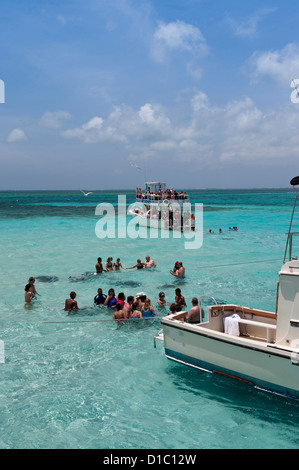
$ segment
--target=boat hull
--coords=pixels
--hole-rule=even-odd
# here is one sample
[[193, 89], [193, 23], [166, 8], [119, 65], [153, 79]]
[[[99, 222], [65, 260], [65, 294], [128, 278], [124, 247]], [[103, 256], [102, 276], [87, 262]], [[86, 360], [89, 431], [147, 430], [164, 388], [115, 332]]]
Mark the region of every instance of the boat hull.
[[177, 228], [174, 224], [174, 226], [169, 226], [169, 221], [167, 220], [160, 220], [153, 218], [149, 218], [145, 216], [138, 214], [137, 213], [133, 211], [129, 211], [129, 214], [133, 216], [137, 217], [139, 225], [145, 227], [161, 230], [174, 231], [172, 230], [185, 231], [194, 231], [195, 229], [195, 222], [192, 220], [190, 224], [185, 226], [181, 226], [180, 224]]
[[163, 331], [165, 352], [166, 358], [206, 371], [220, 374], [241, 380], [266, 390], [299, 399], [299, 367], [292, 360], [290, 351], [282, 350], [268, 344], [261, 346], [257, 341], [249, 342], [246, 338], [234, 337], [228, 340], [226, 334], [215, 332], [209, 332], [203, 328], [191, 326], [178, 327], [163, 323]]

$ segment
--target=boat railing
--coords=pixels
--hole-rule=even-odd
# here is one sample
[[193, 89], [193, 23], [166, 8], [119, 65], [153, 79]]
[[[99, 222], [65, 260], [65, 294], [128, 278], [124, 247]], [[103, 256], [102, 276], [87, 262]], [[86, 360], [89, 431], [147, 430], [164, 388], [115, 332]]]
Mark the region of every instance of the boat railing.
[[[284, 263], [286, 260], [286, 256], [288, 250], [289, 257], [289, 261], [293, 261], [291, 260], [294, 259], [292, 255], [293, 243], [293, 237], [299, 235], [299, 232], [289, 232], [291, 233], [287, 233], [287, 240], [285, 256], [284, 259]], [[298, 257], [294, 258], [297, 259]]]
[[188, 196], [184, 196], [174, 195], [170, 196], [168, 195], [164, 195], [158, 196], [160, 195], [136, 195], [136, 199], [140, 202], [157, 202], [166, 200], [171, 201], [189, 201], [189, 200]]

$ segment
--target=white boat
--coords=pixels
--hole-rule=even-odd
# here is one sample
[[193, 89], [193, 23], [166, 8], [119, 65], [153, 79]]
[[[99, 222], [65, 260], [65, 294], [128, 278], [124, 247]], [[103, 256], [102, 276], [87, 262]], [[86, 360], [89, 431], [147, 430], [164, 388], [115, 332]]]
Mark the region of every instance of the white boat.
[[[292, 237], [299, 234], [290, 232], [298, 193], [297, 190], [287, 241], [283, 265], [279, 273], [279, 282], [277, 287], [276, 312], [271, 312], [235, 305], [219, 305], [212, 296], [213, 304], [207, 307], [207, 318], [201, 314], [198, 322], [190, 324], [186, 320], [187, 312], [181, 312], [166, 316], [161, 321], [163, 328], [154, 338], [164, 342], [165, 356], [170, 359], [211, 373], [216, 373], [237, 379], [251, 384], [258, 388], [299, 399], [299, 258], [292, 258]], [[291, 180], [292, 186], [299, 185], [299, 176]], [[198, 302], [201, 309], [202, 296]]]
[[184, 192], [180, 192], [166, 188], [166, 183], [158, 182], [146, 182], [144, 191], [139, 188], [136, 189], [136, 202], [128, 208], [128, 213], [133, 216], [137, 216], [140, 225], [163, 230], [171, 230], [186, 231], [195, 230], [195, 218], [191, 211], [191, 206], [189, 196]]

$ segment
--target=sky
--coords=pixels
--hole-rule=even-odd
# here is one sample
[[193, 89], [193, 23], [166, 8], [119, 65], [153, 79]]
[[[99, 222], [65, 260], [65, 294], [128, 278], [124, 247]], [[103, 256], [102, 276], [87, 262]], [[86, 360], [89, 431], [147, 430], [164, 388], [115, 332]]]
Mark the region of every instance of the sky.
[[287, 188], [291, 179], [299, 174], [299, 93], [299, 18], [299, 3], [294, 0], [287, 2], [280, 0], [99, 0], [0, 0], [0, 190], [81, 189], [87, 190], [134, 189], [151, 180], [166, 182], [168, 187], [191, 189], [208, 188]]

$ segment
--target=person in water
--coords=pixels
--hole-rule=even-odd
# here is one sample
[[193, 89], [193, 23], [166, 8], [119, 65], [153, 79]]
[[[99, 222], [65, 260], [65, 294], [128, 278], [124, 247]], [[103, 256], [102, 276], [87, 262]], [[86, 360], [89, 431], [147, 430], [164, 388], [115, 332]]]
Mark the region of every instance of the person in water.
[[159, 294], [159, 298], [157, 302], [159, 306], [164, 306], [166, 304], [165, 293], [161, 291]]
[[144, 264], [144, 267], [147, 268], [156, 267], [156, 265], [154, 261], [154, 260], [151, 259], [150, 256], [146, 256], [145, 258], [146, 260]]
[[170, 308], [170, 312], [166, 315], [170, 315], [173, 314], [177, 312], [177, 307], [175, 303], [172, 303], [169, 308]]
[[115, 271], [119, 271], [121, 267], [123, 269], [124, 269], [120, 260], [120, 258], [117, 258], [116, 262], [113, 264], [113, 268]]
[[175, 265], [174, 270], [171, 270], [170, 273], [171, 274], [176, 277], [180, 279], [182, 279], [185, 275], [185, 269], [182, 262], [176, 262]]
[[122, 322], [121, 321], [125, 320], [125, 315], [121, 304], [119, 303], [117, 303], [113, 317], [113, 321], [114, 320], [118, 322]]
[[149, 298], [146, 298], [146, 299], [141, 310], [142, 316], [142, 318], [147, 318], [152, 317], [156, 315], [154, 310], [151, 304], [151, 302]]
[[79, 310], [79, 308], [76, 299], [75, 301], [76, 296], [76, 292], [72, 291], [71, 293], [70, 291], [70, 298], [65, 300], [65, 310], [68, 311]]
[[134, 300], [134, 297], [132, 296], [128, 296], [127, 298], [127, 302], [125, 304], [123, 309], [124, 313], [126, 319], [129, 319], [131, 317]]
[[25, 287], [25, 304], [31, 304], [31, 301], [34, 296], [34, 294], [32, 293], [30, 284], [28, 283]]
[[30, 290], [32, 294], [33, 297], [37, 295], [41, 295], [36, 291], [35, 284], [35, 279], [34, 277], [30, 277], [28, 281], [28, 283], [30, 286]]
[[107, 295], [105, 294], [103, 294], [103, 292], [101, 288], [99, 288], [98, 291], [97, 295], [94, 298], [94, 306], [101, 305], [103, 305], [107, 297]]
[[106, 270], [109, 271], [113, 271], [113, 265], [112, 261], [113, 259], [112, 257], [108, 257], [106, 263]]
[[142, 263], [140, 259], [137, 259], [137, 263], [133, 266], [126, 268], [124, 269], [132, 269], [136, 268], [138, 269], [142, 269], [144, 268], [144, 264], [146, 263]]
[[122, 292], [118, 294], [117, 299], [117, 303], [120, 303], [122, 307], [123, 308], [125, 304], [125, 294]]
[[106, 272], [106, 270], [104, 270], [102, 263], [102, 258], [99, 257], [97, 260], [97, 262], [95, 266], [96, 270], [97, 275], [98, 274], [104, 272]]
[[181, 289], [179, 288], [178, 287], [175, 291], [175, 302], [176, 306], [180, 308], [181, 309], [182, 307], [186, 307], [186, 304], [184, 296], [181, 293]]
[[137, 299], [135, 299], [132, 304], [131, 317], [132, 318], [141, 318], [142, 320], [142, 314], [140, 309], [139, 300]]
[[115, 308], [117, 303], [117, 299], [115, 295], [115, 292], [113, 288], [110, 288], [108, 292], [108, 296], [103, 304], [109, 308]]

